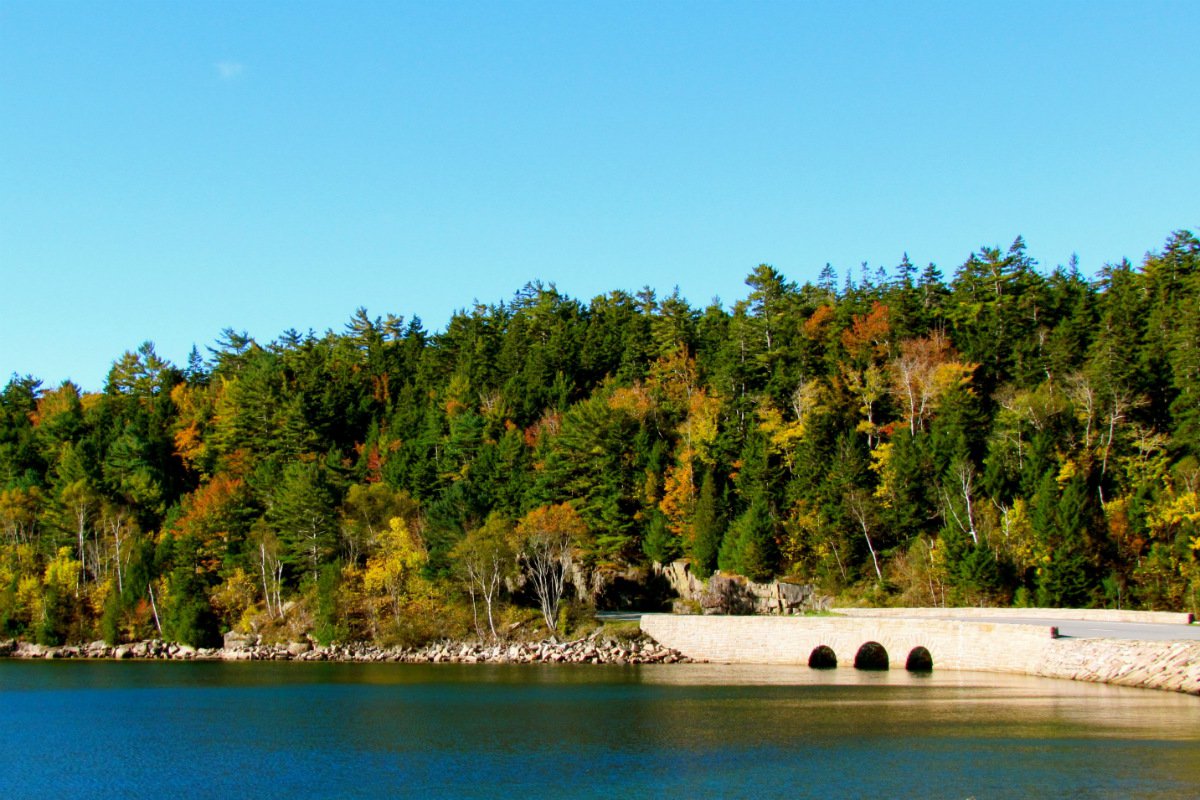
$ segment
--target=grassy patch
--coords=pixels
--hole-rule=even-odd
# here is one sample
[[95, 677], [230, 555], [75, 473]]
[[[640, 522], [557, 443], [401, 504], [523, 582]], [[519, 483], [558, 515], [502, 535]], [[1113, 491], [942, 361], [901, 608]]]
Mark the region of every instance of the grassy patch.
[[622, 643], [640, 641], [643, 637], [639, 622], [635, 620], [628, 620], [624, 621], [608, 621], [602, 624], [601, 636], [607, 640]]

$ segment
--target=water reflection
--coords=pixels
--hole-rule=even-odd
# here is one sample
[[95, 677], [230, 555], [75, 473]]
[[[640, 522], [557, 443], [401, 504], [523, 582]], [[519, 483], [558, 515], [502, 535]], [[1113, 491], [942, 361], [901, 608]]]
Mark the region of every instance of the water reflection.
[[1195, 798], [1200, 781], [1200, 699], [1183, 695], [999, 674], [739, 666], [667, 665], [637, 667], [440, 665], [57, 663], [0, 662], [0, 756], [10, 797], [41, 797], [94, 793], [100, 779], [117, 796], [154, 797], [170, 791], [202, 798], [298, 792], [333, 797], [485, 797], [521, 793], [555, 797], [660, 797], [667, 792], [696, 797], [1122, 797]]

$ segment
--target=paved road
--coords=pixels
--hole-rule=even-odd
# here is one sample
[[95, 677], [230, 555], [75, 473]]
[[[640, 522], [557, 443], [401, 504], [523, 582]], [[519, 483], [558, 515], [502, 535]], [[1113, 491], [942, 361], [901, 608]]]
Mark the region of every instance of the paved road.
[[1054, 626], [1058, 628], [1060, 637], [1083, 638], [1110, 638], [1149, 641], [1188, 640], [1200, 640], [1200, 625], [1131, 623], [1033, 618], [962, 618], [962, 621], [990, 622], [1006, 624], [1021, 624]]
[[[951, 613], [925, 618], [949, 619], [967, 622], [983, 622], [1003, 624], [1024, 624], [1058, 628], [1060, 637], [1081, 638], [1109, 638], [1148, 641], [1159, 641], [1182, 640], [1200, 641], [1200, 625], [1134, 623], [1089, 621], [1066, 619], [999, 617], [957, 617]], [[610, 621], [635, 621], [641, 618], [641, 612], [602, 612], [595, 615], [600, 619]]]

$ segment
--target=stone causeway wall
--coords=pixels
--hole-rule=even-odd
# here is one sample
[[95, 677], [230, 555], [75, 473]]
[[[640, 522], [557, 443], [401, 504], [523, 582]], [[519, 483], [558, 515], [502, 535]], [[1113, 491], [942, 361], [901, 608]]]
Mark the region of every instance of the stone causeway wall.
[[1032, 674], [1042, 676], [1182, 692], [1200, 696], [1200, 641], [1180, 641], [1152, 642], [1110, 639], [1056, 639], [1049, 644]]
[[808, 665], [820, 648], [832, 649], [839, 667], [852, 667], [862, 646], [872, 641], [886, 649], [890, 669], [904, 669], [914, 651], [925, 648], [935, 669], [1006, 672], [1172, 690], [1200, 695], [1200, 642], [1140, 642], [1110, 639], [1059, 639], [1052, 626], [891, 616], [860, 616], [756, 617], [653, 614], [642, 616], [641, 629], [652, 638], [694, 660], [709, 662]]

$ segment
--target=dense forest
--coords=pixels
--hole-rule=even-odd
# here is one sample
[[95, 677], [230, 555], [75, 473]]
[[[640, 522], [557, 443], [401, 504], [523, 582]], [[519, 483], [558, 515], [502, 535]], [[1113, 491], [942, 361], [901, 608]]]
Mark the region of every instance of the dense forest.
[[976, 251], [947, 279], [935, 265], [869, 269], [841, 280], [828, 265], [814, 283], [795, 284], [766, 264], [751, 271], [745, 300], [695, 309], [678, 294], [612, 292], [583, 303], [538, 282], [527, 285], [508, 301], [458, 311], [440, 333], [428, 333], [419, 321], [356, 311], [342, 332], [288, 332], [266, 344], [231, 329], [182, 367], [161, 359], [149, 342], [115, 360], [101, 393], [14, 375], [0, 396], [0, 634], [54, 642], [104, 637], [111, 641], [152, 636], [209, 644], [224, 630], [304, 627], [320, 638], [410, 642], [442, 635], [490, 635], [524, 619], [553, 629], [571, 608], [562, 564], [615, 571], [684, 557], [701, 577], [719, 570], [762, 580], [778, 577], [814, 583], [842, 599], [895, 605], [995, 604], [1200, 609], [1200, 240], [1181, 230], [1139, 265], [1113, 263], [1089, 279], [1075, 265], [1040, 271], [1022, 242]]

